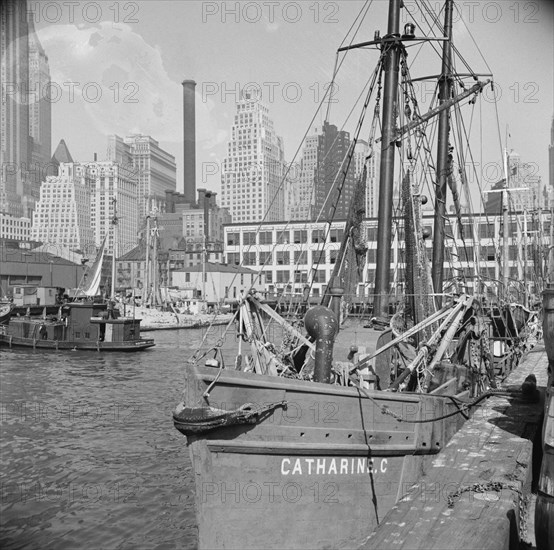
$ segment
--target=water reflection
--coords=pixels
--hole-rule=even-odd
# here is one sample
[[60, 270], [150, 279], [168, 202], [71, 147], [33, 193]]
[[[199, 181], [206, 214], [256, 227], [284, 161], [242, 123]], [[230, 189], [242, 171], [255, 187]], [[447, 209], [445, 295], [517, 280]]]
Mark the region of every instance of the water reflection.
[[202, 338], [201, 330], [154, 332], [157, 347], [137, 353], [66, 352], [6, 349], [0, 350], [0, 449], [3, 465], [0, 473], [2, 521], [0, 539], [2, 548], [35, 548], [42, 546], [71, 549], [81, 546], [93, 548], [191, 548], [196, 546], [193, 500], [193, 483], [185, 440], [172, 426], [171, 413], [181, 394], [186, 361]]

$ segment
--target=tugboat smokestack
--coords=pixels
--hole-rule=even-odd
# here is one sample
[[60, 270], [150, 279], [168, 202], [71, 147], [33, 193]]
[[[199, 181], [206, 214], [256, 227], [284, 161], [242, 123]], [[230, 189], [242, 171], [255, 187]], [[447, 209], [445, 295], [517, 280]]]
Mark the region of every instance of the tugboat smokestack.
[[315, 355], [314, 382], [330, 383], [331, 379], [331, 371], [333, 352], [334, 339], [338, 329], [338, 322], [336, 317], [332, 310], [323, 306], [315, 306], [306, 313], [304, 320], [305, 327], [308, 334], [315, 340], [316, 350]]

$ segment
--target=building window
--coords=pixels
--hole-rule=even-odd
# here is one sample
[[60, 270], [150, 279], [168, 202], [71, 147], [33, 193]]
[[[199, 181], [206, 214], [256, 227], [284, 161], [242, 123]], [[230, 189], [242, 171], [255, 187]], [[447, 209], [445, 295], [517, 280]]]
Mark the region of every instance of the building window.
[[259, 233], [259, 244], [261, 245], [265, 244], [269, 245], [272, 244], [272, 232], [270, 231], [264, 231]]
[[313, 282], [316, 283], [322, 283], [326, 282], [326, 271], [324, 270], [316, 270], [313, 275]]
[[277, 265], [288, 265], [290, 262], [290, 258], [289, 251], [277, 251], [277, 257], [276, 255]]
[[246, 252], [244, 253], [243, 254], [243, 265], [255, 265], [256, 261], [256, 253], [254, 252]]
[[290, 231], [286, 230], [288, 231], [277, 231], [277, 244], [289, 244], [290, 242]]
[[251, 245], [255, 245], [256, 243], [256, 233], [254, 232], [244, 232], [243, 235], [243, 244], [244, 246]]
[[260, 252], [259, 255], [259, 265], [271, 265], [272, 263], [272, 253], [270, 252]]
[[307, 251], [303, 250], [301, 251], [295, 251], [294, 254], [294, 261], [295, 265], [299, 265], [300, 264], [304, 265], [307, 264]]
[[312, 243], [324, 243], [325, 241], [325, 231], [320, 229], [318, 229], [312, 231]]
[[341, 242], [344, 234], [344, 230], [342, 229], [332, 229], [330, 233], [330, 242]]
[[240, 254], [238, 253], [228, 253], [227, 256], [227, 263], [231, 265], [240, 265]]
[[307, 242], [307, 230], [295, 230], [294, 233], [294, 243], [297, 244], [303, 244]]
[[227, 236], [227, 245], [230, 246], [236, 246], [240, 245], [240, 234], [238, 233], [228, 233]]

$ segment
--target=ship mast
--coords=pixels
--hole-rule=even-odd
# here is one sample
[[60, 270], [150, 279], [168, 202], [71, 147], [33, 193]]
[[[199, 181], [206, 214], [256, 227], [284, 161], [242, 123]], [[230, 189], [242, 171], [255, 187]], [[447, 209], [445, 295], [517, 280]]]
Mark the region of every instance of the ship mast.
[[[436, 171], [437, 177], [435, 203], [435, 213], [433, 243], [432, 278], [437, 307], [441, 306], [442, 300], [445, 230], [447, 181], [451, 168], [449, 153], [450, 116], [448, 107], [439, 113], [437, 152], [437, 166]], [[444, 38], [441, 75], [439, 79], [439, 105], [449, 100], [452, 95], [452, 22], [453, 0], [445, 0]]]
[[374, 312], [374, 316], [385, 316], [388, 312], [388, 300], [389, 296], [392, 224], [393, 187], [395, 151], [395, 120], [397, 109], [397, 92], [399, 77], [399, 67], [400, 53], [403, 47], [401, 42], [399, 33], [401, 0], [390, 0], [388, 20], [387, 38], [397, 40], [385, 41], [383, 47], [386, 51], [385, 56], [385, 71], [383, 102], [383, 113], [382, 124], [383, 128], [381, 152], [379, 200], [379, 217], [377, 237], [377, 249]]
[[150, 217], [148, 214], [146, 217], [146, 241], [145, 264], [145, 278], [142, 299], [142, 303], [145, 304], [149, 302], [150, 286], [150, 230]]
[[114, 196], [112, 199], [113, 209], [113, 216], [112, 220], [113, 230], [112, 255], [112, 265], [111, 288], [111, 300], [115, 300], [115, 283], [116, 271], [117, 237], [117, 228], [118, 224], [117, 211], [117, 200]]
[[503, 291], [505, 300], [509, 301], [508, 283], [509, 285], [509, 233], [508, 228], [509, 224], [508, 207], [509, 171], [510, 170], [509, 165], [508, 152], [506, 148], [504, 152], [504, 161], [505, 181], [502, 193], [502, 209], [503, 223], [502, 242], [503, 250], [502, 275]]

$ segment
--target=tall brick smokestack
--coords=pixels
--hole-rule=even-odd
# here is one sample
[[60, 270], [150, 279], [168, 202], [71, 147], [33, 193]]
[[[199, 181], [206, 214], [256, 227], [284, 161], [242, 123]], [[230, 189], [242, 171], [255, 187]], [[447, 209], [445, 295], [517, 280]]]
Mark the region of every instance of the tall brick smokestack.
[[187, 200], [193, 203], [196, 198], [196, 155], [195, 108], [195, 92], [196, 82], [193, 80], [185, 80], [182, 82], [183, 90], [183, 110], [184, 168], [184, 194]]

